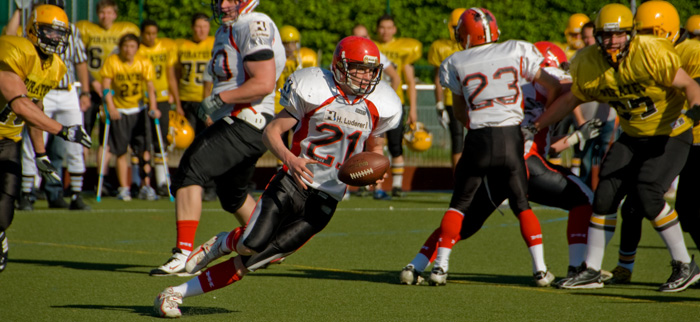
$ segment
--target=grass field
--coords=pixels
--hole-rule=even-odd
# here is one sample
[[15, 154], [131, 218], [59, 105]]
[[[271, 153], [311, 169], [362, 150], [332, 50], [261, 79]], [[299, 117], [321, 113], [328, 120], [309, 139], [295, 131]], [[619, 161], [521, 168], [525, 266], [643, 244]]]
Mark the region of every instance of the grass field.
[[[678, 294], [661, 294], [655, 289], [671, 275], [670, 258], [660, 238], [646, 222], [631, 286], [611, 286], [598, 290], [569, 291], [532, 287], [530, 258], [520, 236], [517, 220], [507, 209], [505, 216], [495, 213], [488, 219], [484, 228], [472, 238], [457, 245], [453, 251], [447, 287], [398, 285], [398, 271], [413, 258], [425, 239], [439, 223], [450, 196], [443, 193], [411, 193], [402, 201], [383, 202], [356, 198], [342, 203], [328, 227], [282, 264], [251, 274], [232, 286], [197, 297], [184, 299], [183, 318], [188, 321], [614, 321], [700, 321], [700, 288], [692, 288]], [[152, 202], [134, 201], [126, 203], [109, 198], [99, 204], [92, 202], [93, 212], [75, 212], [48, 210], [45, 203], [38, 203], [34, 212], [18, 212], [8, 234], [11, 248], [9, 266], [0, 276], [0, 321], [132, 321], [155, 320], [151, 313], [153, 300], [163, 288], [185, 282], [187, 277], [148, 277], [148, 271], [166, 261], [175, 238], [174, 205], [167, 201]], [[542, 225], [547, 263], [556, 276], [566, 275], [567, 251], [565, 235], [566, 213], [559, 210], [535, 207]], [[205, 203], [206, 208], [197, 234], [197, 243], [202, 243], [217, 232], [233, 229], [235, 219], [219, 209], [218, 203]], [[612, 269], [617, 261], [618, 233], [608, 248], [603, 268]], [[685, 244], [692, 245], [691, 254], [699, 254], [687, 234]]]

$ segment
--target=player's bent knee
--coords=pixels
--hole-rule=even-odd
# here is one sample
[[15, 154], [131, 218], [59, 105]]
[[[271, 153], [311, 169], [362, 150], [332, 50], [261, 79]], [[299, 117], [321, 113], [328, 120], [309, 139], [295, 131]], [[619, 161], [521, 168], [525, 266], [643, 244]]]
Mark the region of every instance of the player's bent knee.
[[0, 193], [0, 231], [6, 231], [9, 227], [12, 222], [14, 215], [14, 206], [15, 198], [5, 193]]

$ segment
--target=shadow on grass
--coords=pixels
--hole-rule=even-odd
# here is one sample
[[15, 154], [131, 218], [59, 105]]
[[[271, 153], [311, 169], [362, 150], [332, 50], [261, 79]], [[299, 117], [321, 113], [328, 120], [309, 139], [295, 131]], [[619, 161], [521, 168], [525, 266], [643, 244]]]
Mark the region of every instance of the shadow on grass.
[[128, 269], [136, 268], [151, 267], [142, 265], [128, 264], [100, 263], [79, 262], [69, 261], [43, 260], [15, 259], [9, 257], [8, 262], [41, 266], [58, 267], [82, 270], [101, 271], [108, 271], [143, 274], [148, 274], [147, 272], [131, 270]]
[[572, 293], [572, 295], [581, 296], [589, 296], [610, 298], [611, 300], [618, 299], [623, 299], [637, 301], [648, 301], [660, 303], [692, 302], [697, 302], [698, 298], [696, 297], [674, 296], [669, 296], [669, 294], [659, 293], [659, 295], [634, 295], [614, 293], [597, 293], [582, 292], [580, 293]]
[[[127, 312], [137, 314], [143, 316], [156, 316], [154, 312], [153, 306], [126, 306], [104, 305], [99, 305], [76, 304], [72, 305], [52, 306], [50, 308], [65, 309], [79, 309], [90, 310], [113, 311]], [[218, 314], [237, 313], [241, 311], [232, 311], [227, 309], [214, 307], [204, 307], [200, 306], [190, 307], [186, 306], [180, 308], [183, 316], [199, 316]]]

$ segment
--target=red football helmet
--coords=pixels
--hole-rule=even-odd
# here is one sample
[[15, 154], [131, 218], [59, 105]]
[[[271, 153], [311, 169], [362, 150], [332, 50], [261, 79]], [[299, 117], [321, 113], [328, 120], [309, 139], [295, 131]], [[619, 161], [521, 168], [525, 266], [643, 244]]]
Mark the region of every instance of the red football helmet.
[[366, 38], [354, 36], [349, 36], [341, 40], [338, 44], [335, 50], [331, 67], [335, 81], [340, 84], [343, 84], [350, 88], [353, 94], [358, 95], [366, 95], [372, 92], [380, 81], [383, 66], [380, 62], [380, 54], [376, 45], [370, 40]]
[[469, 48], [475, 46], [498, 41], [500, 33], [496, 20], [492, 13], [488, 10], [484, 8], [470, 8], [462, 14], [456, 29], [457, 33], [456, 36], [457, 40], [461, 43], [464, 48]]
[[211, 7], [214, 14], [214, 18], [220, 23], [222, 23], [222, 19], [234, 11], [237, 12], [235, 18], [229, 21], [223, 22], [228, 25], [233, 24], [241, 15], [249, 13], [253, 11], [259, 4], [259, 0], [245, 0], [241, 1], [234, 7], [223, 9], [221, 5], [222, 0], [211, 0]]
[[560, 47], [553, 43], [546, 41], [541, 41], [534, 44], [544, 57], [544, 62], [539, 66], [544, 67], [554, 67], [561, 68], [563, 64], [567, 62], [567, 57], [564, 51]]

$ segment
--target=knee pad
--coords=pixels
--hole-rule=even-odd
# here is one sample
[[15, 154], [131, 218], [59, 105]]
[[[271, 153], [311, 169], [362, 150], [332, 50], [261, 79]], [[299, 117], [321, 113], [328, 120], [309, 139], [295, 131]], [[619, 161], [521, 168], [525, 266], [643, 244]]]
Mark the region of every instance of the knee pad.
[[225, 198], [221, 198], [223, 197], [219, 196], [220, 203], [223, 209], [228, 212], [233, 214], [234, 213], [243, 205], [246, 199], [247, 195], [247, 194], [242, 197], [238, 197], [232, 198], [235, 200], [225, 200], [233, 197], [229, 196]]
[[635, 210], [650, 220], [654, 220], [664, 208], [667, 204], [663, 197], [664, 193], [663, 189], [661, 189], [650, 184], [637, 184], [633, 190], [637, 197], [633, 199], [636, 201], [634, 206]]
[[0, 193], [0, 231], [6, 231], [9, 227], [13, 220], [14, 214], [14, 204], [15, 198], [5, 193]]
[[599, 214], [616, 212], [620, 202], [615, 199], [615, 190], [612, 183], [606, 180], [602, 180], [599, 184], [595, 193], [595, 197], [592, 204], [594, 213], [599, 213]]

